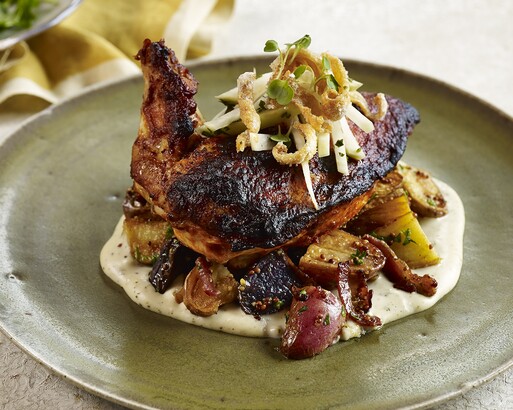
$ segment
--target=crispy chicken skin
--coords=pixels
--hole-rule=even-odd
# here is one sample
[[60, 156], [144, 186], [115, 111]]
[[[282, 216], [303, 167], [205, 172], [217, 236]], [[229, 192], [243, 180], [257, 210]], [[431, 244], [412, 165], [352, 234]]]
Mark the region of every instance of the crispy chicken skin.
[[[315, 211], [306, 187], [301, 167], [279, 165], [270, 152], [236, 151], [234, 137], [222, 136], [203, 138], [194, 133], [194, 128], [198, 123], [194, 98], [197, 88], [197, 82], [189, 71], [178, 63], [172, 50], [165, 47], [164, 43], [146, 40], [136, 57], [141, 63], [145, 84], [139, 132], [133, 148], [131, 170], [134, 186], [153, 206], [157, 213], [172, 224], [176, 236], [181, 242], [215, 262], [244, 261], [266, 253], [278, 247], [307, 244], [326, 231], [342, 226], [360, 211], [371, 195], [374, 182], [383, 177], [396, 165], [405, 150], [407, 138], [420, 117], [413, 107], [397, 99], [387, 96], [389, 108], [385, 118], [375, 123], [375, 130], [367, 134], [350, 123], [353, 132], [366, 154], [365, 159], [349, 162], [349, 175], [345, 176], [337, 172], [334, 156], [322, 158], [315, 155], [310, 164], [314, 190], [320, 209]], [[365, 94], [372, 109], [373, 94]]]

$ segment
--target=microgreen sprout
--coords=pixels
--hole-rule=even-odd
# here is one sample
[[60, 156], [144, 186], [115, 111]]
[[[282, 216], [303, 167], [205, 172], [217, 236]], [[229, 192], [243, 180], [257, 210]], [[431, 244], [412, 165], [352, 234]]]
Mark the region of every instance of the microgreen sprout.
[[310, 46], [311, 42], [311, 37], [308, 35], [306, 35], [292, 43], [288, 43], [286, 44], [287, 48], [287, 53], [293, 47], [294, 47], [294, 51], [291, 60], [292, 61], [294, 60], [298, 53], [301, 49], [306, 49]]
[[285, 46], [286, 46], [285, 51], [280, 50], [278, 43], [274, 40], [269, 40], [265, 43], [264, 52], [272, 52], [279, 51], [280, 55], [280, 69], [278, 73], [277, 77], [280, 77], [287, 61], [289, 56], [290, 51], [293, 50], [290, 62], [294, 60], [301, 49], [305, 49], [308, 48], [311, 42], [311, 39], [309, 35], [306, 35], [292, 43], [286, 43]]
[[323, 55], [322, 58], [322, 63], [323, 69], [326, 73], [327, 72], [331, 71], [331, 64], [327, 56]]
[[291, 129], [290, 127], [286, 134], [282, 134], [281, 132], [281, 128], [282, 127], [278, 126], [278, 134], [274, 135], [271, 135], [270, 138], [272, 141], [285, 143], [284, 144], [288, 147], [289, 147], [291, 143], [290, 132], [291, 134]]
[[323, 74], [316, 79], [316, 85], [320, 80], [325, 80], [326, 82], [327, 87], [336, 91], [338, 91], [340, 85], [335, 78], [335, 77], [332, 72], [331, 64], [327, 56], [323, 55], [322, 58], [322, 64]]
[[299, 65], [295, 70], [293, 74], [296, 79], [302, 76], [306, 70], [307, 68], [307, 66], [305, 65]]
[[269, 97], [276, 100], [279, 104], [284, 106], [289, 104], [294, 96], [294, 92], [292, 88], [286, 80], [276, 79], [269, 83], [267, 91]]
[[[290, 58], [290, 63], [294, 60], [301, 49], [305, 49], [309, 47], [311, 40], [310, 35], [306, 35], [292, 43], [285, 44], [285, 51], [280, 50], [278, 43], [274, 40], [269, 40], [265, 43], [264, 52], [272, 52], [279, 51], [280, 64], [278, 73], [275, 79], [269, 83], [267, 91], [269, 97], [276, 100], [281, 105], [288, 105], [292, 100], [294, 96], [294, 92], [289, 83], [285, 80], [280, 79], [284, 68], [289, 58], [290, 51], [294, 50]], [[295, 77], [298, 78], [305, 71], [306, 67], [304, 67], [298, 74], [294, 73]]]
[[264, 47], [264, 52], [274, 52], [279, 50], [279, 46], [277, 42], [274, 40], [267, 40]]

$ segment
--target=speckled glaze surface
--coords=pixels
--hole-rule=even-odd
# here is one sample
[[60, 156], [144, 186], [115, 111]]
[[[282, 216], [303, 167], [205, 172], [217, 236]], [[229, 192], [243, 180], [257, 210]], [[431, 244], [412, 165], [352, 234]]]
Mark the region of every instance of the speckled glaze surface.
[[[467, 216], [463, 272], [457, 288], [432, 309], [353, 341], [338, 344], [312, 360], [287, 361], [276, 352], [277, 341], [239, 337], [197, 328], [149, 312], [132, 303], [125, 294], [102, 274], [97, 257], [119, 218], [124, 190], [130, 185], [129, 170], [131, 144], [136, 136], [143, 82], [139, 77], [99, 89], [44, 112], [13, 135], [0, 149], [0, 327], [21, 347], [57, 373], [97, 395], [133, 408], [330, 408], [381, 409], [404, 407], [421, 407], [443, 401], [494, 376], [513, 362], [512, 288], [510, 278], [511, 253], [508, 244], [513, 231], [511, 178], [513, 174], [513, 120], [479, 101], [438, 82], [394, 69], [354, 62], [347, 64], [351, 76], [365, 83], [365, 89], [383, 91], [405, 99], [420, 109], [422, 121], [410, 139], [405, 160], [431, 171], [458, 191], [465, 205]], [[237, 73], [256, 67], [261, 73], [266, 64], [262, 58], [205, 63], [191, 67], [200, 82], [199, 106], [207, 118], [219, 109], [210, 97], [234, 85]]]

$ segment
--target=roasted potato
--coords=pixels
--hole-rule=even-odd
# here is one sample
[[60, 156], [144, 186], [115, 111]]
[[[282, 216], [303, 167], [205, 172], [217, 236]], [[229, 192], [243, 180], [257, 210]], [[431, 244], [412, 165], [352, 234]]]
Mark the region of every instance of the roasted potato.
[[389, 200], [372, 207], [361, 213], [348, 224], [348, 230], [357, 235], [362, 235], [373, 231], [378, 228], [389, 224], [398, 218], [411, 212], [411, 207], [410, 209], [408, 198], [403, 190], [395, 191], [395, 196], [388, 196]]
[[141, 263], [146, 264], [152, 264], [156, 259], [164, 242], [172, 236], [172, 230], [168, 222], [162, 220], [135, 217], [131, 218], [126, 218], [124, 222], [124, 231], [127, 238], [131, 253], [134, 258]]
[[399, 217], [389, 224], [375, 230], [372, 234], [388, 243], [398, 257], [408, 264], [410, 268], [414, 269], [438, 264], [440, 259], [421, 227], [413, 212], [408, 213]]
[[403, 182], [403, 178], [401, 174], [395, 169], [382, 178], [375, 183], [373, 190], [373, 194], [367, 204], [362, 208], [361, 213], [362, 213], [372, 208], [403, 194], [405, 192], [402, 188]]
[[319, 287], [309, 286], [300, 289], [295, 289], [292, 304], [288, 314], [288, 318], [281, 342], [280, 350], [283, 355], [291, 359], [301, 359], [313, 356], [320, 353], [330, 346], [337, 339], [342, 325], [345, 321], [345, 312], [339, 300], [330, 292]]
[[351, 232], [359, 235], [370, 234], [384, 240], [390, 245], [399, 258], [403, 259], [412, 269], [438, 264], [440, 259], [427, 238], [418, 221], [415, 214], [410, 207], [408, 196], [404, 193], [388, 201], [375, 206], [362, 213], [348, 224], [348, 228]]
[[403, 187], [407, 192], [410, 199], [410, 203], [412, 210], [421, 216], [432, 217], [439, 217], [447, 214], [446, 202], [440, 190], [432, 178], [427, 172], [401, 162], [397, 167], [397, 171], [403, 176]]
[[131, 255], [139, 262], [145, 264], [153, 264], [159, 255], [161, 248], [166, 240], [171, 238], [173, 234], [170, 224], [154, 213], [150, 204], [133, 188], [129, 188], [126, 193], [123, 204], [123, 212], [125, 219], [123, 228], [130, 248]]
[[377, 274], [378, 270], [382, 268], [385, 262], [385, 259], [379, 250], [367, 241], [341, 230], [333, 230], [320, 237], [318, 243], [311, 244], [308, 248], [306, 253], [301, 257], [299, 264], [300, 269], [315, 280], [318, 284], [328, 289], [331, 289], [337, 286], [338, 279], [337, 271], [339, 262], [349, 262], [350, 270], [363, 273], [366, 279], [373, 279]]
[[202, 256], [197, 258], [194, 268], [190, 271], [185, 280], [183, 290], [183, 302], [189, 311], [195, 315], [207, 317], [216, 314], [220, 306], [232, 302], [236, 299], [238, 283], [229, 271], [221, 265], [214, 265], [209, 262]]

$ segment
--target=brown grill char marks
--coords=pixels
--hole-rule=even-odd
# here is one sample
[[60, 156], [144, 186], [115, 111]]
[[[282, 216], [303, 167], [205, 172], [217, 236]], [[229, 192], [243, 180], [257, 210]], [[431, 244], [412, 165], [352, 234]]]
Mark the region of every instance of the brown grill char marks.
[[187, 68], [179, 64], [173, 51], [164, 46], [164, 41], [152, 42], [146, 39], [141, 50], [137, 54], [135, 58], [140, 61], [145, 82], [138, 137], [133, 146], [132, 152], [131, 175], [140, 193], [154, 205], [165, 200], [163, 188], [166, 184], [169, 163], [177, 162], [193, 146], [195, 139], [191, 137], [197, 122], [196, 115], [196, 103], [193, 97], [197, 91], [197, 82]]
[[[267, 253], [278, 247], [302, 244], [330, 230], [341, 226], [358, 213], [370, 196], [374, 182], [383, 177], [396, 165], [405, 150], [407, 138], [420, 118], [417, 111], [410, 105], [392, 97], [387, 97], [389, 108], [385, 119], [375, 122], [375, 131], [366, 134], [351, 123], [351, 129], [367, 156], [362, 161], [349, 161], [349, 175], [338, 174], [333, 156], [322, 158], [315, 155], [310, 164], [314, 192], [320, 207], [316, 212], [307, 191], [301, 167], [279, 165], [270, 152], [236, 151], [234, 137], [222, 136], [202, 138], [195, 134], [192, 127], [197, 121], [193, 97], [197, 85], [191, 74], [177, 62], [172, 51], [165, 48], [162, 42], [154, 43], [146, 41], [138, 55], [143, 68], [145, 86], [139, 134], [133, 150], [132, 173], [136, 188], [153, 204], [155, 210], [172, 224], [176, 235], [180, 241], [213, 261], [224, 263], [236, 257], [244, 258]], [[372, 109], [374, 94], [365, 94], [368, 103]]]

